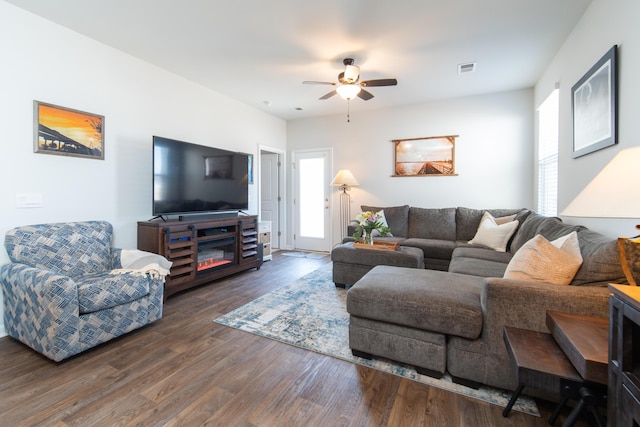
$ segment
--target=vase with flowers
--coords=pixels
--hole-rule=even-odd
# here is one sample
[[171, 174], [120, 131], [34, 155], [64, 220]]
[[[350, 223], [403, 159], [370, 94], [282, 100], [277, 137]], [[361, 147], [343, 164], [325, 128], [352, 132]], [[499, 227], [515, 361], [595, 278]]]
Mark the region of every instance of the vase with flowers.
[[390, 229], [383, 220], [382, 214], [370, 211], [366, 211], [358, 214], [352, 222], [358, 223], [357, 224], [353, 237], [357, 240], [367, 244], [373, 244], [373, 233], [375, 229], [382, 238], [390, 234]]

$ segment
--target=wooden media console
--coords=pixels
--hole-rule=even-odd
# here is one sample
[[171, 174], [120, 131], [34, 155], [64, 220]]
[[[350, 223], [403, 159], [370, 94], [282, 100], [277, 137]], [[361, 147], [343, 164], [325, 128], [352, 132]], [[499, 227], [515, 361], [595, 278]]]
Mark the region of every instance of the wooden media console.
[[262, 262], [259, 251], [257, 216], [227, 216], [219, 218], [191, 220], [176, 220], [164, 221], [160, 219], [156, 220], [138, 222], [138, 249], [159, 254], [173, 263], [165, 282], [164, 298], [181, 291], [196, 286], [252, 268], [260, 268]]

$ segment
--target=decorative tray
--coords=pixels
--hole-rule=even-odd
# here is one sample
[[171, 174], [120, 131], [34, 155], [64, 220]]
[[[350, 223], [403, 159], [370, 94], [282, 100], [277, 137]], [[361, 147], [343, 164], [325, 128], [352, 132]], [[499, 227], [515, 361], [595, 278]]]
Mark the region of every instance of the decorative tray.
[[396, 251], [400, 247], [399, 243], [395, 242], [386, 242], [374, 241], [373, 244], [367, 244], [359, 242], [354, 242], [354, 247], [360, 249], [377, 250]]

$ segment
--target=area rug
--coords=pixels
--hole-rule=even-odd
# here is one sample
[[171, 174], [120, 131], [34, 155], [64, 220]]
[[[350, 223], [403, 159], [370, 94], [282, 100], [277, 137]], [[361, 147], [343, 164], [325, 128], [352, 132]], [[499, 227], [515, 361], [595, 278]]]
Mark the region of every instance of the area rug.
[[328, 254], [316, 253], [312, 252], [292, 251], [284, 251], [280, 253], [284, 256], [294, 257], [301, 258], [306, 258], [319, 259], [324, 257]]
[[[382, 371], [503, 407], [508, 403], [512, 392], [488, 387], [483, 387], [477, 390], [454, 383], [447, 374], [440, 379], [418, 374], [412, 367], [375, 359], [369, 360], [352, 355], [348, 343], [348, 330], [349, 318], [346, 309], [346, 289], [336, 288], [332, 280], [332, 269], [330, 263], [306, 275], [292, 283], [263, 296], [213, 321], [217, 323], [252, 333], [288, 344], [327, 355]], [[514, 406], [514, 410], [540, 417], [535, 401], [527, 397], [520, 397]]]

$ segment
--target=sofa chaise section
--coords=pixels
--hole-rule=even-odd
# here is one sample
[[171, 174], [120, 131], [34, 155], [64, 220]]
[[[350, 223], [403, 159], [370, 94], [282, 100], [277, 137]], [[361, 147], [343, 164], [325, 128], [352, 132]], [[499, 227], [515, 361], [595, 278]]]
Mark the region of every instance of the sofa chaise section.
[[[452, 334], [474, 339], [480, 335], [482, 328], [481, 292], [483, 279], [478, 277], [452, 274], [435, 270], [424, 270], [386, 266], [376, 266], [365, 277], [348, 291], [347, 309], [350, 314], [350, 347], [361, 357], [382, 356], [416, 366], [418, 372], [437, 377], [441, 376], [446, 370], [446, 334]], [[394, 282], [388, 280], [393, 276]]]

